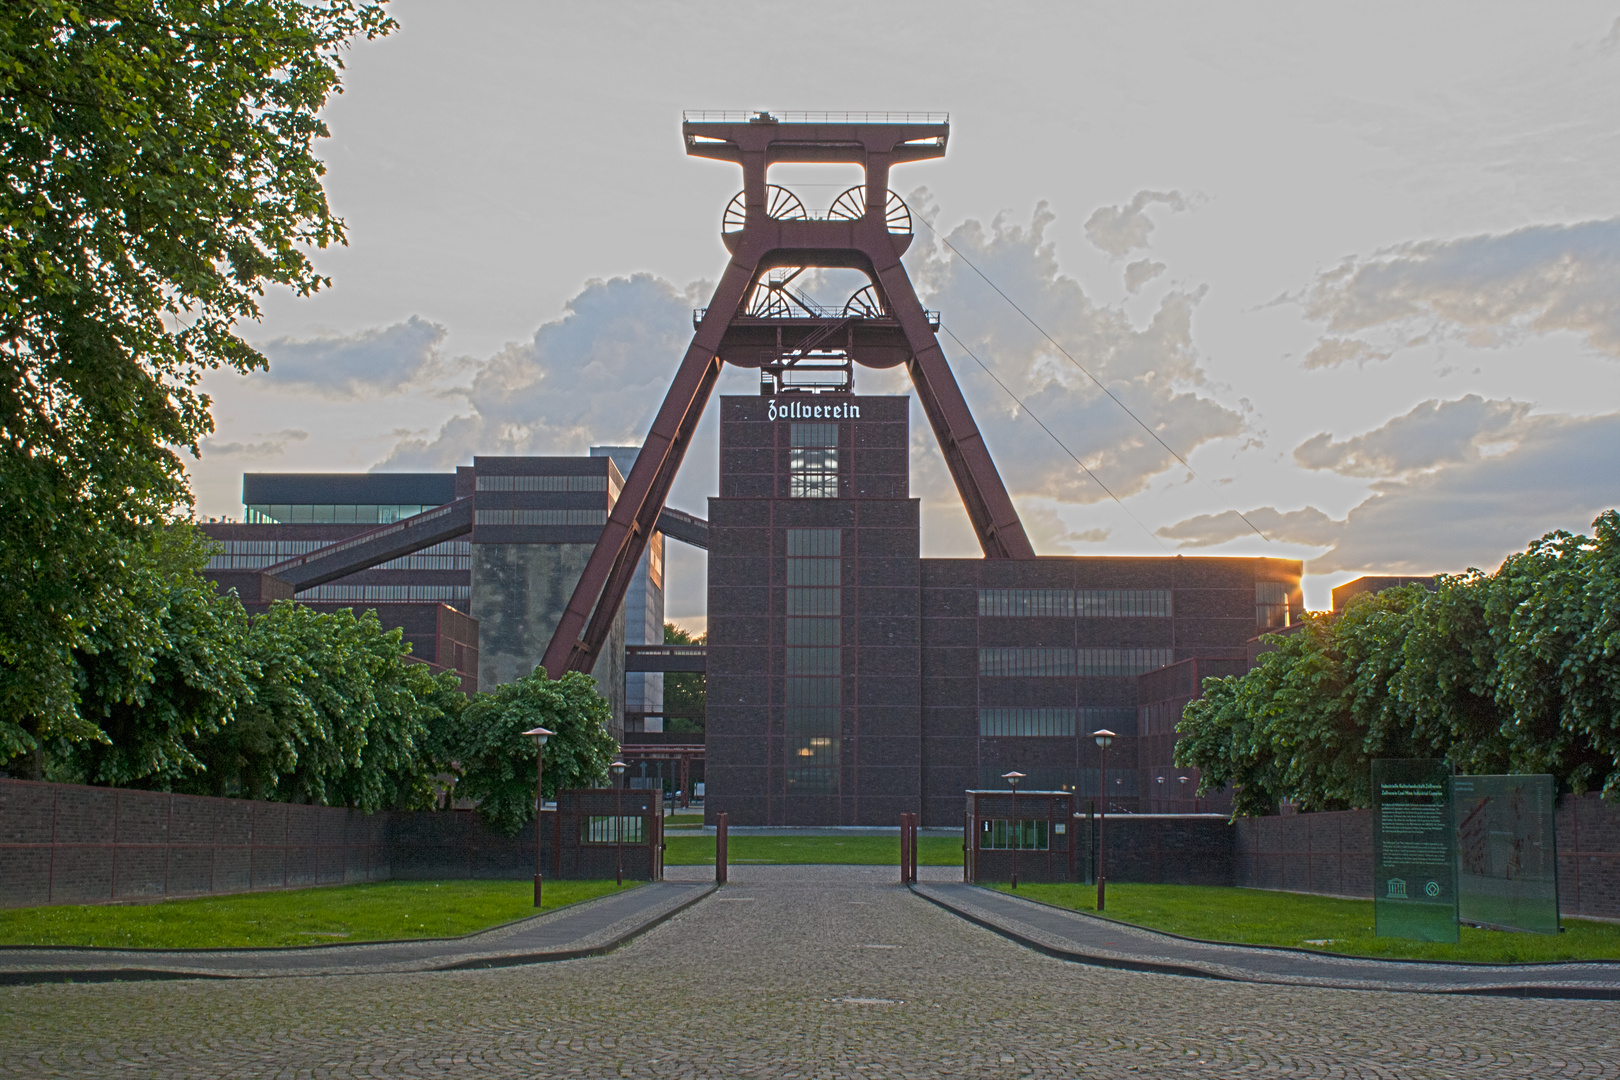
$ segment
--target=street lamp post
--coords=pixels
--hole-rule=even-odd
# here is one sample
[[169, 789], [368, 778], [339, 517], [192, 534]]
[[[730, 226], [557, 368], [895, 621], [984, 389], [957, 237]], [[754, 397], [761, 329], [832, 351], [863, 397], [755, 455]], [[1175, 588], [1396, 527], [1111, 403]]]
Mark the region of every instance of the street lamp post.
[[627, 765], [622, 761], [616, 760], [609, 766], [615, 777], [615, 825], [614, 829], [616, 844], [616, 883], [622, 885], [622, 834], [623, 830], [622, 811], [622, 792], [623, 776]]
[[542, 903], [541, 834], [541, 812], [543, 805], [543, 748], [548, 739], [555, 733], [542, 727], [535, 727], [522, 734], [534, 740], [536, 751], [536, 777], [535, 842], [534, 907], [538, 909]]
[[1105, 859], [1106, 793], [1106, 752], [1116, 734], [1107, 729], [1099, 729], [1093, 733], [1095, 742], [1100, 747], [1100, 775], [1101, 803], [1099, 819], [1098, 842], [1097, 911], [1101, 913], [1104, 909], [1105, 897]]
[[[1178, 779], [1182, 792], [1182, 802], [1186, 802], [1185, 790], [1186, 792], [1186, 785], [1189, 780], [1189, 776], [1181, 775]], [[1195, 813], [1196, 811], [1196, 803], [1195, 805]]]
[[1017, 853], [1019, 845], [1019, 833], [1018, 820], [1016, 814], [1016, 786], [1019, 781], [1024, 778], [1025, 774], [1015, 771], [1010, 771], [1002, 776], [1007, 781], [1012, 790], [1011, 799], [1010, 823], [1012, 835], [1011, 842], [1012, 857], [1011, 888], [1016, 891], [1017, 883]]

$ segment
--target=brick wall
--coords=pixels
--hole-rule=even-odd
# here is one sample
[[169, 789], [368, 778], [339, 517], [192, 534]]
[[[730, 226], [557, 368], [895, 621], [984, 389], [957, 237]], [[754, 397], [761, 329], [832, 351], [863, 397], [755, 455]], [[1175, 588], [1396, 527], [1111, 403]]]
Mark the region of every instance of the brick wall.
[[[508, 838], [492, 831], [471, 811], [364, 814], [351, 809], [0, 779], [0, 908], [158, 899], [394, 879], [529, 878], [534, 868], [533, 830]], [[547, 876], [572, 879], [613, 877], [622, 851], [613, 844], [581, 844], [580, 821], [591, 816], [635, 815], [654, 844], [659, 840], [658, 792], [590, 790], [563, 793], [562, 814], [548, 813], [542, 823], [542, 860]], [[661, 876], [661, 864], [650, 844], [624, 844], [622, 850], [624, 876], [634, 880]]]
[[0, 779], [0, 907], [142, 899], [377, 880], [389, 877], [385, 819], [345, 809]]
[[[1372, 818], [1370, 810], [1347, 811], [1238, 819], [1235, 828], [1235, 882], [1238, 886], [1356, 897], [1372, 897]], [[1620, 918], [1620, 807], [1591, 794], [1561, 797], [1555, 816], [1560, 906], [1562, 915]]]

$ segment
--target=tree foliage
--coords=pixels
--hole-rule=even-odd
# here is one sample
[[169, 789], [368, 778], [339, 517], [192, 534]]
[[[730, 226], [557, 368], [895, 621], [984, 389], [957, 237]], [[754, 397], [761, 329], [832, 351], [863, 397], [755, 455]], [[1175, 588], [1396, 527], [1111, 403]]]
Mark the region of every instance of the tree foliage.
[[306, 251], [343, 240], [343, 223], [329, 212], [313, 143], [328, 134], [318, 112], [340, 86], [341, 50], [352, 37], [385, 35], [394, 25], [371, 0], [30, 0], [0, 5], [0, 351], [0, 714], [22, 729], [30, 746], [55, 738], [80, 739], [95, 722], [80, 716], [77, 654], [129, 647], [95, 635], [140, 632], [126, 551], [189, 499], [176, 448], [190, 447], [212, 429], [208, 398], [196, 388], [203, 372], [222, 367], [245, 372], [266, 363], [234, 329], [258, 315], [258, 298], [268, 283], [306, 294], [324, 286]]
[[[669, 672], [664, 675], [664, 711], [666, 715], [665, 731], [701, 734], [705, 729], [706, 703], [706, 675], [700, 672]], [[685, 629], [667, 621], [664, 625], [664, 643], [670, 645], [705, 644], [706, 634], [693, 635]]]
[[234, 595], [220, 596], [200, 574], [213, 544], [188, 524], [173, 524], [128, 542], [122, 551], [126, 580], [121, 619], [94, 625], [72, 657], [78, 709], [76, 725], [41, 742], [16, 722], [0, 719], [0, 762], [22, 763], [27, 774], [77, 782], [380, 809], [431, 805], [451, 748], [444, 741], [465, 702], [457, 677], [411, 662], [400, 629], [384, 631], [375, 612], [325, 612], [283, 601], [251, 621]]
[[1545, 772], [1555, 775], [1564, 791], [1598, 790], [1620, 800], [1620, 514], [1610, 510], [1595, 520], [1593, 537], [1551, 532], [1507, 560], [1494, 575], [1475, 570], [1441, 579], [1434, 593], [1414, 585], [1354, 598], [1340, 615], [1311, 614], [1301, 632], [1270, 637], [1273, 648], [1246, 675], [1205, 680], [1203, 697], [1186, 706], [1176, 762], [1200, 769], [1202, 792], [1233, 786], [1236, 814], [1264, 814], [1285, 798], [1310, 811], [1369, 805], [1369, 764], [1372, 757], [1441, 757], [1464, 773]]
[[544, 748], [542, 784], [545, 796], [552, 797], [562, 789], [606, 785], [609, 775], [608, 768], [619, 748], [605, 727], [611, 716], [610, 704], [596, 692], [594, 679], [580, 672], [568, 672], [559, 680], [548, 679], [544, 669], [538, 668], [528, 676], [476, 696], [462, 713], [451, 740], [457, 756], [460, 775], [455, 794], [476, 799], [480, 814], [496, 829], [511, 836], [533, 819], [535, 804], [535, 743], [522, 732], [541, 726], [554, 732]]

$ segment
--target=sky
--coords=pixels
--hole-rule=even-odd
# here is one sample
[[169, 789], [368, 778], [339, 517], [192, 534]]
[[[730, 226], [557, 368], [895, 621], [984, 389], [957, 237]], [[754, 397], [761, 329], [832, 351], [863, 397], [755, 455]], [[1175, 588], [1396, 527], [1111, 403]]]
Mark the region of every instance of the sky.
[[[397, 0], [398, 32], [347, 53], [344, 93], [327, 106], [326, 188], [349, 245], [313, 253], [332, 285], [310, 299], [272, 291], [243, 334], [271, 359], [268, 372], [207, 377], [217, 429], [189, 465], [200, 517], [240, 517], [242, 472], [449, 470], [479, 454], [583, 454], [591, 444], [639, 443], [691, 337], [691, 308], [704, 305], [725, 264], [719, 217], [741, 182], [736, 166], [684, 157], [682, 109], [948, 110], [952, 133], [945, 158], [896, 168], [890, 183], [920, 223], [905, 263], [927, 306], [942, 311], [942, 344], [1034, 543], [1043, 555], [1258, 555], [1305, 560], [1307, 606], [1328, 607], [1331, 586], [1363, 574], [1486, 571], [1548, 530], [1583, 531], [1620, 497], [1620, 4], [948, 3], [620, 3], [593, 5]], [[923, 500], [924, 556], [974, 556], [978, 549], [926, 424], [913, 406], [913, 493]], [[669, 502], [701, 516], [716, 489], [716, 409], [709, 409]], [[704, 625], [704, 555], [670, 543], [666, 614], [697, 630]], [[788, 166], [770, 174], [814, 211], [860, 179], [854, 167]], [[857, 371], [858, 393], [906, 393], [904, 372]], [[844, 271], [812, 282], [816, 297], [838, 304], [861, 284]], [[753, 372], [727, 369], [719, 393], [758, 393]]]

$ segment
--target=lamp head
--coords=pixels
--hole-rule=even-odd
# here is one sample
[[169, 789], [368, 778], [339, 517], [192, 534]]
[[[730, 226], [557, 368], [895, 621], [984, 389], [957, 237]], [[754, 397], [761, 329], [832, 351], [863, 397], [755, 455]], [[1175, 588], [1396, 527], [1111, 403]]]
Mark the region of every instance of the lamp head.
[[622, 775], [627, 767], [624, 761], [616, 760], [608, 767], [617, 775]]
[[525, 736], [532, 738], [535, 742], [537, 748], [543, 748], [547, 741], [555, 732], [543, 727], [537, 727], [521, 733]]
[[1104, 749], [1108, 748], [1117, 734], [1107, 729], [1099, 729], [1093, 733], [1096, 744], [1100, 747]]
[[1009, 785], [1015, 788], [1018, 782], [1025, 777], [1025, 774], [1017, 771], [1010, 771], [1007, 773], [1003, 774], [1002, 778], [1007, 781]]

